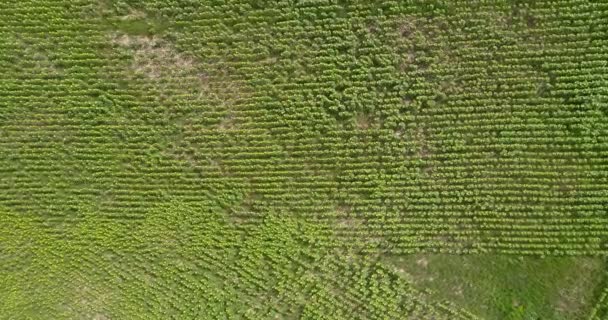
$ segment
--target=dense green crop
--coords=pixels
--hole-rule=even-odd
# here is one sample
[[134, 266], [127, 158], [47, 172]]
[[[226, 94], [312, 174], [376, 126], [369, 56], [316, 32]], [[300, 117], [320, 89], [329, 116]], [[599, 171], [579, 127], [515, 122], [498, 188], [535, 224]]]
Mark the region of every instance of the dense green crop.
[[[521, 301], [492, 312], [440, 300], [410, 277], [421, 272], [399, 270], [385, 258], [432, 254], [496, 255], [594, 260], [592, 271], [602, 267], [608, 247], [608, 3], [578, 0], [492, 1], [436, 0], [378, 1], [330, 0], [203, 0], [28, 0], [0, 2], [0, 319], [187, 319], [476, 319], [499, 315], [513, 319], [589, 317], [594, 320], [608, 315], [607, 289], [591, 287], [591, 277], [580, 280], [588, 294], [565, 293], [582, 297], [566, 307], [545, 301]], [[534, 298], [556, 287], [534, 284]], [[546, 304], [534, 310], [548, 314], [530, 313], [525, 305]], [[578, 264], [556, 263], [565, 269]]]

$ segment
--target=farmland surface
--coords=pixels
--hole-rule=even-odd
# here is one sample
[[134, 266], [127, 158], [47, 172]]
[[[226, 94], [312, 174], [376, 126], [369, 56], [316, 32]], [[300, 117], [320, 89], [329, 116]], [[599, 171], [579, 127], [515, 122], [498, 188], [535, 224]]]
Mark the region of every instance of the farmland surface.
[[424, 319], [597, 320], [608, 318], [608, 2], [576, 0], [405, 0], [401, 1], [309, 0], [0, 0], [0, 319]]

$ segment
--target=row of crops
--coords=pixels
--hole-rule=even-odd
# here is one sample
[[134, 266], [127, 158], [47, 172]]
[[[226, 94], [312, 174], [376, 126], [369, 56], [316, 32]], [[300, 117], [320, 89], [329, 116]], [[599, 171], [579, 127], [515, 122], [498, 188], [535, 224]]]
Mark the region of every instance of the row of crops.
[[[0, 225], [0, 261], [7, 261], [3, 278], [14, 290], [2, 296], [9, 301], [3, 313], [23, 311], [29, 287], [20, 289], [19, 277], [43, 277], [42, 288], [64, 293], [35, 296], [29, 309], [65, 317], [131, 318], [149, 308], [154, 315], [205, 315], [209, 318], [256, 319], [287, 315], [309, 319], [396, 319], [407, 313], [413, 318], [470, 319], [475, 317], [415, 290], [398, 273], [379, 262], [360, 257], [418, 252], [537, 255], [605, 255], [608, 251], [608, 62], [608, 4], [578, 0], [540, 1], [228, 1], [64, 1], [32, 0], [0, 4], [0, 211], [6, 224]], [[81, 295], [81, 306], [57, 307]], [[32, 264], [32, 268], [19, 272], [19, 264]], [[198, 307], [203, 295], [210, 308]]]
[[[98, 206], [104, 217], [141, 219], [148, 204], [170, 196], [196, 202], [210, 196], [251, 223], [271, 209], [310, 221], [326, 220], [347, 242], [373, 232], [383, 241], [369, 245], [387, 250], [486, 250], [503, 252], [570, 253], [605, 253], [606, 140], [605, 103], [605, 34], [601, 30], [583, 31], [590, 16], [601, 20], [604, 6], [566, 3], [565, 8], [552, 5], [483, 7], [473, 10], [466, 4], [449, 6], [449, 15], [434, 15], [415, 6], [403, 8], [394, 4], [305, 6], [292, 11], [287, 4], [255, 9], [235, 22], [232, 5], [218, 6], [217, 12], [199, 11], [195, 5], [133, 4], [133, 8], [174, 21], [168, 39], [111, 29], [111, 19], [81, 20], [89, 10], [76, 11], [73, 17], [60, 17], [67, 11], [46, 5], [5, 8], [5, 66], [11, 73], [4, 75], [3, 145], [6, 154], [3, 204], [33, 213], [65, 216], [65, 210], [53, 210], [79, 201]], [[517, 21], [519, 14], [535, 18], [532, 25]], [[52, 38], [35, 28], [57, 30]], [[349, 222], [346, 229], [336, 228], [342, 222]], [[566, 14], [573, 26], [563, 23]]]
[[[270, 217], [248, 236], [240, 238], [237, 231], [209, 209], [214, 207], [212, 203], [197, 206], [174, 202], [149, 211], [146, 219], [137, 227], [122, 223], [102, 223], [92, 214], [71, 225], [70, 230], [61, 236], [42, 232], [38, 221], [22, 217], [13, 212], [1, 212], [0, 219], [3, 227], [1, 235], [9, 241], [3, 243], [3, 262], [0, 280], [9, 289], [0, 294], [3, 302], [0, 308], [0, 314], [20, 319], [45, 315], [63, 319], [82, 318], [100, 319], [123, 318], [165, 318], [246, 319], [302, 318], [307, 319], [374, 319], [407, 317], [428, 319], [478, 319], [449, 303], [431, 299], [428, 293], [413, 288], [410, 281], [399, 276], [399, 272], [372, 258], [361, 258], [353, 252], [347, 257], [344, 252], [307, 249], [301, 242], [303, 237], [314, 236], [313, 232], [303, 233], [296, 221], [276, 216]], [[214, 241], [230, 242], [239, 238], [239, 249], [214, 248]]]

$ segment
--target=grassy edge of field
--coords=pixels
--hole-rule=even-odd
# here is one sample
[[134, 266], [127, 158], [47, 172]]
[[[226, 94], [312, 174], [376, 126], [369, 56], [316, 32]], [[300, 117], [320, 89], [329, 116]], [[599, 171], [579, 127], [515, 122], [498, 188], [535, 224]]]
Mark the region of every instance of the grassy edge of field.
[[479, 255], [453, 255], [420, 253], [406, 256], [385, 256], [385, 262], [395, 267], [399, 273], [413, 282], [415, 287], [429, 289], [437, 300], [447, 300], [485, 319], [587, 319], [598, 298], [600, 289], [605, 280], [603, 274], [606, 266], [604, 258], [588, 257], [552, 257], [510, 256], [489, 254]]

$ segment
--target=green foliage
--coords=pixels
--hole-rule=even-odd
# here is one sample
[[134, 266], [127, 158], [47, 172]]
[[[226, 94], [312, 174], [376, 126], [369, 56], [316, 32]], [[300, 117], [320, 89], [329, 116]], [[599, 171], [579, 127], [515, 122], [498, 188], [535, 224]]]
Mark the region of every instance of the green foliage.
[[[606, 98], [606, 4], [577, 1], [347, 1], [317, 0], [295, 1], [26, 0], [0, 3], [0, 288], [0, 318], [60, 318], [345, 319], [477, 319], [474, 315], [450, 303], [438, 302], [377, 258], [381, 254], [483, 254], [553, 257], [557, 271], [564, 256], [606, 256], [607, 246], [608, 152]], [[605, 294], [598, 292], [594, 318], [605, 316]], [[532, 311], [520, 307], [499, 313], [516, 318]]]

